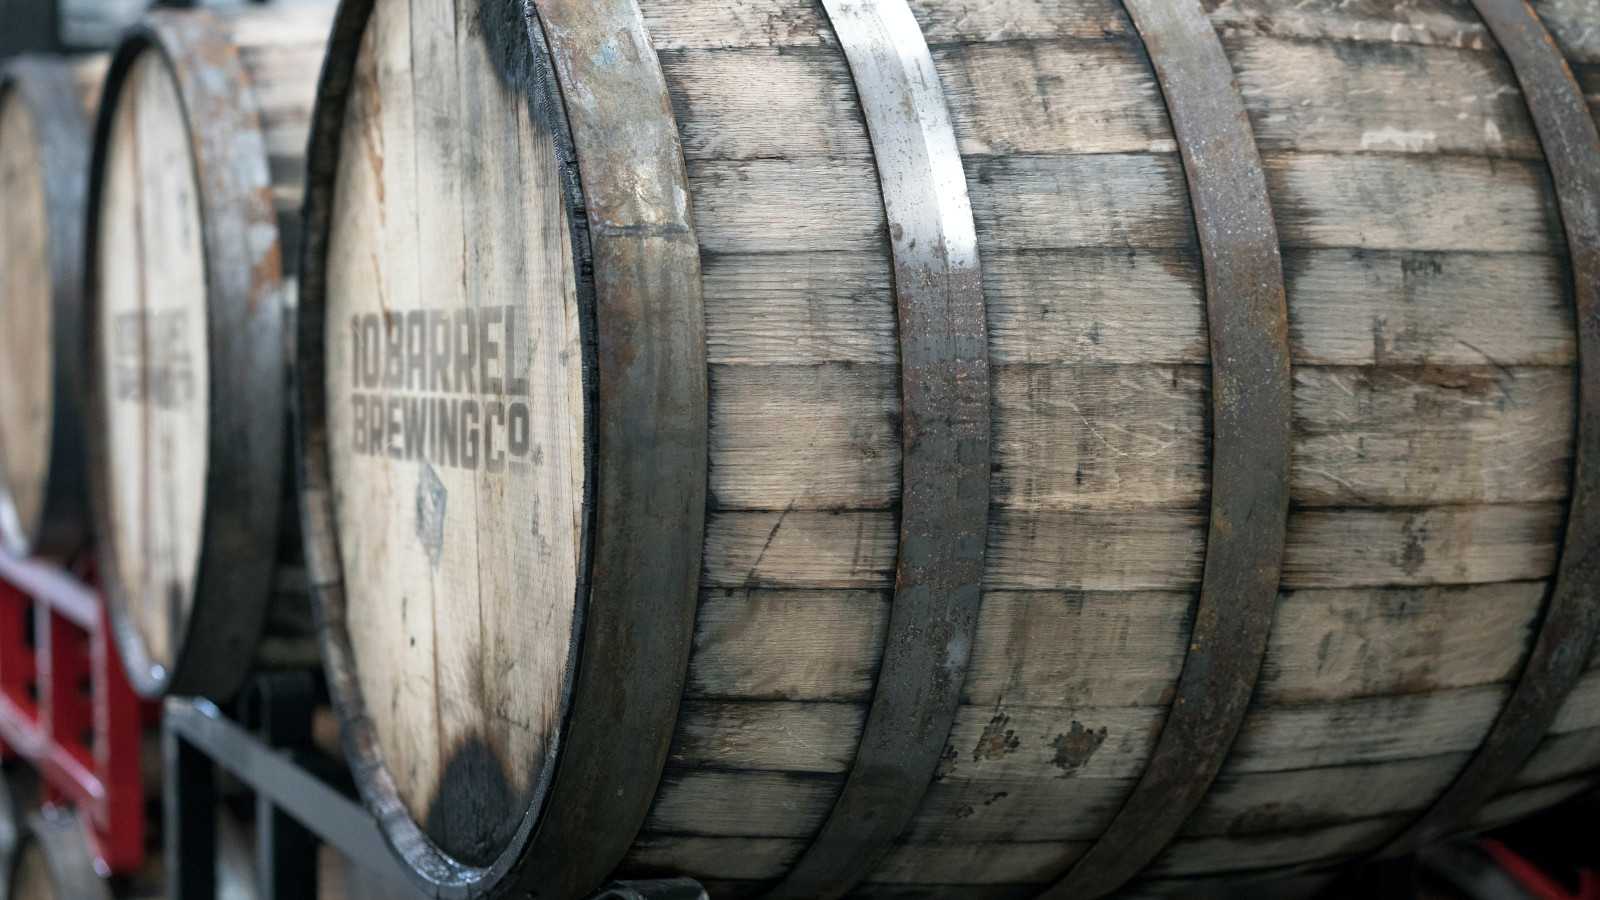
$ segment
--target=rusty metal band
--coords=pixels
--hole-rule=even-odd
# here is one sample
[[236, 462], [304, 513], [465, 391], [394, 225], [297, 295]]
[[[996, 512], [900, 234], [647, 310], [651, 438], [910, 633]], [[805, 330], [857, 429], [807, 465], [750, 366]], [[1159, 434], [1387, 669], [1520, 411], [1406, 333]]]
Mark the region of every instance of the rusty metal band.
[[16, 555], [43, 554], [65, 558], [83, 545], [87, 537], [87, 498], [84, 487], [84, 432], [80, 404], [80, 356], [82, 352], [83, 256], [83, 219], [90, 157], [91, 127], [70, 61], [44, 57], [23, 57], [10, 61], [0, 73], [0, 98], [9, 94], [27, 106], [35, 122], [47, 218], [48, 268], [51, 281], [51, 437], [42, 513], [34, 522], [20, 522], [4, 478], [0, 478], [0, 546]]
[[340, 712], [353, 773], [386, 838], [427, 897], [579, 898], [599, 889], [630, 847], [659, 787], [686, 676], [698, 595], [707, 486], [708, 393], [698, 244], [692, 227], [686, 169], [663, 75], [635, 0], [546, 0], [503, 7], [507, 13], [482, 27], [518, 30], [520, 79], [531, 110], [554, 130], [577, 262], [580, 297], [593, 293], [593, 341], [587, 417], [594, 451], [586, 594], [578, 598], [583, 625], [558, 759], [542, 805], [528, 809], [511, 839], [485, 867], [466, 864], [439, 849], [410, 815], [383, 765], [357, 677], [350, 645], [330, 476], [325, 367], [328, 244], [342, 129], [358, 52], [375, 0], [344, 0], [335, 19], [312, 125], [305, 212], [296, 421], [300, 443], [302, 520], [330, 687]]
[[873, 146], [892, 245], [900, 343], [903, 438], [902, 501], [895, 593], [875, 693], [851, 769], [837, 801], [807, 850], [769, 896], [783, 898], [839, 897], [868, 875], [914, 816], [933, 777], [958, 707], [980, 606], [989, 494], [990, 397], [986, 317], [974, 223], [953, 125], [928, 45], [905, 0], [822, 0], [853, 74]]
[[1574, 479], [1559, 566], [1532, 648], [1511, 694], [1472, 759], [1435, 803], [1382, 852], [1389, 854], [1409, 851], [1467, 826], [1477, 812], [1516, 776], [1536, 751], [1562, 705], [1582, 675], [1600, 628], [1600, 136], [1575, 77], [1535, 11], [1522, 0], [1474, 0], [1475, 8], [1512, 64], [1550, 169], [1569, 248], [1578, 334], [1578, 413]]
[[[126, 77], [141, 53], [157, 52], [177, 85], [192, 152], [201, 212], [206, 294], [207, 426], [208, 453], [200, 547], [191, 610], [172, 636], [175, 655], [170, 670], [150, 660], [134, 620], [110, 540], [100, 541], [99, 562], [114, 634], [132, 686], [146, 698], [171, 693], [228, 700], [248, 675], [266, 621], [277, 554], [285, 461], [288, 402], [284, 352], [285, 322], [283, 268], [266, 149], [255, 93], [227, 27], [212, 12], [154, 11], [128, 33], [113, 57], [98, 118], [90, 181], [85, 262], [87, 277], [85, 374], [90, 414], [107, 421], [100, 346], [99, 215], [111, 136]], [[113, 456], [104, 428], [90, 428], [88, 458], [95, 524], [101, 536], [112, 535], [108, 485]]]
[[1285, 290], [1278, 237], [1259, 151], [1223, 47], [1198, 0], [1124, 0], [1156, 71], [1182, 155], [1203, 259], [1210, 344], [1213, 415], [1211, 509], [1202, 585], [1188, 650], [1171, 708], [1145, 771], [1113, 821], [1086, 854], [1044, 896], [1048, 898], [1092, 898], [1107, 895], [1131, 879], [1168, 845], [1203, 799], [1222, 766], [1245, 717], [1271, 629], [1287, 528], [1292, 390]]

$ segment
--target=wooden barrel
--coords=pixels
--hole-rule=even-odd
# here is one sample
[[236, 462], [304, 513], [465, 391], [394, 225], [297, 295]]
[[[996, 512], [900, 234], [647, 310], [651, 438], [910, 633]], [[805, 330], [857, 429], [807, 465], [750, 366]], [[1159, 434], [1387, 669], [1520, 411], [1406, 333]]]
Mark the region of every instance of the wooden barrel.
[[333, 31], [310, 142], [299, 342], [303, 527], [328, 670], [358, 782], [394, 848], [433, 897], [583, 896], [610, 877], [698, 877], [718, 896], [1071, 897], [1223, 893], [1275, 876], [1302, 892], [1338, 865], [1536, 810], [1600, 777], [1600, 672], [1587, 672], [1596, 624], [1597, 316], [1600, 139], [1540, 22], [1511, 0], [1125, 0], [534, 0], [527, 10], [455, 0], [345, 0]]
[[16, 852], [14, 864], [8, 871], [7, 900], [110, 900], [112, 894], [105, 881], [97, 874], [94, 860], [81, 825], [74, 814], [60, 809], [47, 809], [29, 816]]
[[[24, 829], [23, 818], [26, 811], [37, 799], [33, 796], [37, 791], [23, 777], [32, 775], [32, 771], [20, 772], [14, 770], [0, 775], [0, 884], [9, 888], [12, 875], [17, 869]], [[13, 893], [0, 893], [0, 897], [11, 898]]]
[[90, 144], [89, 123], [105, 67], [102, 57], [61, 60], [29, 56], [9, 62], [0, 73], [0, 205], [11, 211], [0, 224], [0, 413], [0, 548], [15, 554], [68, 555], [81, 545], [88, 529], [83, 488], [83, 440], [78, 377], [81, 350], [82, 256], [83, 213]]
[[97, 128], [92, 174], [87, 259], [90, 290], [87, 314], [91, 490], [105, 586], [123, 660], [135, 689], [150, 698], [168, 692], [225, 698], [235, 691], [252, 663], [276, 596], [294, 596], [279, 582], [284, 529], [295, 520], [281, 511], [287, 496], [287, 322], [293, 305], [293, 280], [285, 275], [297, 221], [305, 133], [330, 11], [323, 5], [268, 6], [234, 13], [156, 12], [131, 31], [113, 57]]

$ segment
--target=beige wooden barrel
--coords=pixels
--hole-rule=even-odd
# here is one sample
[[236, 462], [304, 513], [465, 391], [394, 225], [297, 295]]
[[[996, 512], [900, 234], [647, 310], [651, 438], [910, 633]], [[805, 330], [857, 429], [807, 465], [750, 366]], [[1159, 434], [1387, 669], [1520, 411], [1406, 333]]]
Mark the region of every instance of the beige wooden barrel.
[[90, 285], [86, 356], [90, 396], [90, 481], [105, 584], [123, 659], [135, 688], [148, 697], [170, 692], [229, 697], [255, 661], [265, 625], [284, 611], [275, 598], [303, 597], [303, 577], [283, 565], [296, 560], [292, 513], [286, 515], [287, 328], [293, 304], [292, 258], [299, 204], [304, 139], [330, 8], [321, 4], [293, 4], [230, 12], [155, 12], [129, 33], [113, 58], [99, 119], [92, 179], [87, 259]]
[[1593, 327], [1592, 186], [1567, 163], [1600, 139], [1545, 143], [1549, 117], [1570, 116], [1577, 88], [1558, 78], [1523, 87], [1558, 51], [1504, 43], [1467, 0], [1356, 4], [1334, 0], [838, 0], [534, 0], [531, 19], [464, 0], [346, 0], [334, 29], [311, 141], [299, 345], [302, 486], [308, 556], [333, 691], [363, 794], [419, 882], [442, 897], [583, 896], [609, 876], [693, 875], [719, 896], [1016, 897], [1221, 893], [1276, 877], [1302, 891], [1345, 863], [1526, 814], [1595, 782], [1600, 764], [1600, 673], [1584, 672], [1593, 637], [1594, 438]]
[[103, 57], [68, 59], [29, 57], [9, 62], [0, 74], [0, 205], [9, 212], [0, 223], [0, 399], [0, 546], [10, 553], [66, 555], [81, 547], [87, 532], [83, 478], [83, 434], [79, 403], [80, 377], [83, 215], [90, 144], [90, 122], [105, 67]]

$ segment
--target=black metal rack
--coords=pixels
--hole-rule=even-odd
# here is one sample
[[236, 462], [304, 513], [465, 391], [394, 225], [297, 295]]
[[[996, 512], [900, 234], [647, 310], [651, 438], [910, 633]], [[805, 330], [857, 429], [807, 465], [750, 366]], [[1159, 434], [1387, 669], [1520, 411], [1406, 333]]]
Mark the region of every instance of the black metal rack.
[[219, 801], [217, 769], [225, 770], [255, 793], [257, 871], [263, 899], [315, 896], [317, 844], [326, 843], [363, 868], [368, 877], [381, 884], [387, 896], [422, 899], [389, 851], [375, 821], [338, 781], [344, 780], [311, 745], [311, 718], [318, 697], [313, 673], [292, 672], [261, 675], [248, 688], [239, 706], [253, 722], [254, 733], [206, 700], [168, 699], [164, 712], [162, 734], [165, 866], [171, 900], [213, 900], [217, 897], [215, 809]]
[[[257, 869], [261, 900], [287, 900], [315, 896], [317, 846], [326, 843], [361, 868], [382, 896], [405, 900], [424, 900], [387, 846], [375, 820], [352, 796], [347, 772], [312, 745], [312, 717], [321, 693], [316, 672], [292, 672], [258, 674], [247, 687], [237, 705], [238, 721], [207, 700], [168, 699], [164, 711], [162, 733], [165, 864], [170, 900], [214, 900], [217, 896], [215, 811], [220, 798], [217, 769], [226, 771], [255, 794]], [[707, 900], [703, 886], [690, 879], [613, 883], [594, 900]]]

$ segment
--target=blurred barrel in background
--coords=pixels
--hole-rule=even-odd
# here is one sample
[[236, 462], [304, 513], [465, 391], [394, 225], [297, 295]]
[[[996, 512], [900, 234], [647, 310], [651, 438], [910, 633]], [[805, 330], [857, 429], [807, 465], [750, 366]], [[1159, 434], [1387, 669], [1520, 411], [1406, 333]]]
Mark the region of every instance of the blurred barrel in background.
[[83, 544], [87, 533], [86, 497], [83, 488], [83, 435], [80, 404], [82, 328], [82, 242], [92, 115], [106, 64], [103, 57], [63, 58], [27, 57], [11, 60], [0, 72], [0, 208], [6, 211], [0, 222], [0, 548], [14, 554], [67, 555]]
[[333, 32], [310, 153], [300, 352], [305, 526], [332, 687], [363, 794], [420, 883], [445, 896], [584, 895], [609, 873], [693, 875], [722, 896], [1089, 896], [1231, 890], [1241, 881], [1317, 872], [1427, 837], [1522, 816], [1595, 784], [1600, 763], [1600, 674], [1590, 668], [1596, 609], [1595, 188], [1571, 154], [1600, 153], [1592, 122], [1550, 139], [1582, 104], [1552, 45], [1506, 41], [1483, 12], [1527, 14], [1520, 3], [1207, 0], [914, 0], [866, 4], [801, 0], [538, 0], [527, 6], [459, 0], [349, 0]]
[[90, 479], [101, 552], [101, 569], [124, 661], [137, 690], [149, 697], [168, 692], [227, 698], [254, 663], [268, 619], [306, 624], [303, 574], [282, 564], [299, 560], [285, 454], [287, 330], [293, 304], [292, 255], [299, 206], [304, 137], [330, 12], [326, 5], [298, 4], [217, 12], [154, 12], [129, 34], [113, 57], [99, 119], [91, 184], [86, 358], [90, 401]]

